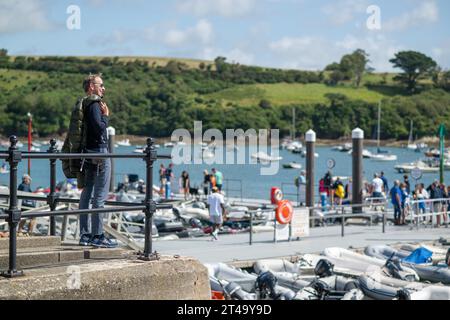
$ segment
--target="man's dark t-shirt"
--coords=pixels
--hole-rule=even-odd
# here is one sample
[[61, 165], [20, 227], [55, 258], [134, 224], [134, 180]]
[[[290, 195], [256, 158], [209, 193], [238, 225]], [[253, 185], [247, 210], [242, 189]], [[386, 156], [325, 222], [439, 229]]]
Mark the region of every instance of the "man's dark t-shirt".
[[86, 141], [86, 145], [87, 149], [96, 151], [100, 148], [107, 148], [107, 137], [108, 117], [102, 114], [99, 102], [95, 102], [85, 107], [86, 131], [87, 137]]

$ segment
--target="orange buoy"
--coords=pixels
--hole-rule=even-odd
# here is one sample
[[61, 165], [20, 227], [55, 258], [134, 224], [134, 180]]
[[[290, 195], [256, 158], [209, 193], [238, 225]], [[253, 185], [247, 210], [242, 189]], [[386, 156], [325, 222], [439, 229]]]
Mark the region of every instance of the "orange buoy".
[[294, 210], [292, 205], [290, 201], [288, 200], [283, 200], [278, 203], [278, 206], [276, 210], [276, 218], [277, 222], [284, 225], [290, 223], [292, 219]]
[[278, 188], [276, 187], [272, 187], [271, 192], [271, 203], [275, 205], [276, 205], [283, 199], [283, 195], [282, 191]]

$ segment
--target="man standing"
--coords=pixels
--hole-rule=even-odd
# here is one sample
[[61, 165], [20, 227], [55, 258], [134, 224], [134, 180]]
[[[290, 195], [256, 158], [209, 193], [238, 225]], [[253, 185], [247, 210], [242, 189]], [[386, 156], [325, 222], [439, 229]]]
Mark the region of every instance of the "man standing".
[[223, 179], [223, 174], [219, 171], [214, 168], [212, 170], [213, 175], [214, 174], [216, 181], [216, 186], [220, 192], [222, 191]]
[[[85, 180], [85, 186], [81, 194], [79, 208], [82, 209], [88, 209], [92, 200], [92, 209], [103, 208], [107, 197], [110, 184], [111, 166], [110, 158], [107, 159], [85, 159], [82, 166]], [[109, 110], [106, 104], [102, 101], [99, 102], [87, 100], [88, 103], [83, 104], [83, 111], [86, 140], [85, 153], [108, 153], [107, 131], [109, 114]], [[103, 223], [102, 214], [91, 214], [91, 232], [89, 232], [88, 221], [88, 215], [80, 215], [80, 240], [79, 244], [82, 246], [91, 246], [106, 248], [112, 248], [118, 245], [105, 237], [103, 231]], [[105, 89], [101, 75], [89, 75], [83, 82], [83, 88], [88, 96], [95, 95], [103, 98], [105, 93]]]
[[400, 224], [402, 201], [402, 193], [400, 189], [400, 182], [401, 181], [397, 180], [394, 183], [394, 187], [390, 190], [391, 200], [391, 202], [394, 208], [394, 222], [395, 226]]
[[[24, 174], [22, 179], [22, 183], [19, 185], [18, 190], [19, 191], [25, 192], [32, 193], [31, 184], [32, 179], [28, 174]], [[22, 200], [22, 206], [27, 207], [25, 208], [30, 209], [36, 207], [36, 202], [33, 200]], [[28, 235], [32, 235], [34, 228], [36, 224], [36, 218], [34, 218], [30, 220], [28, 227]], [[20, 221], [18, 229], [18, 233], [21, 234], [26, 222], [26, 219], [24, 219]]]
[[170, 163], [168, 168], [166, 168], [165, 173], [165, 182], [166, 180], [165, 189], [165, 199], [168, 200], [171, 198], [171, 182], [174, 177], [173, 168], [173, 163]]
[[373, 189], [372, 196], [374, 198], [383, 198], [383, 189], [384, 183], [382, 179], [380, 179], [378, 174], [374, 174], [374, 178], [372, 181], [372, 191]]
[[383, 182], [384, 193], [385, 192], [387, 193], [389, 189], [388, 181], [386, 177], [385, 176], [384, 172], [382, 170], [380, 177], [380, 178]]
[[219, 193], [218, 187], [212, 187], [212, 194], [208, 195], [207, 205], [209, 209], [211, 223], [213, 223], [213, 230], [211, 234], [214, 240], [218, 240], [218, 233], [221, 226], [223, 222], [223, 217], [226, 213], [224, 203], [224, 199], [223, 195]]

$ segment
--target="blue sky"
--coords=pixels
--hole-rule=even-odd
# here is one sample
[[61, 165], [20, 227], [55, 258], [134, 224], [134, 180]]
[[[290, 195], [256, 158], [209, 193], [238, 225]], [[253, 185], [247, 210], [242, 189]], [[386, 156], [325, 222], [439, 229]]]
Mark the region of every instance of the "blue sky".
[[[211, 60], [220, 55], [239, 63], [273, 67], [317, 70], [358, 48], [368, 51], [374, 68], [380, 72], [393, 70], [389, 60], [399, 50], [417, 50], [431, 56], [445, 69], [450, 69], [450, 2], [446, 0], [339, 0], [335, 1], [313, 0], [158, 0], [69, 0], [0, 0], [0, 47], [7, 48], [11, 55], [144, 56], [156, 56], [206, 59]], [[77, 5], [80, 10], [80, 30], [68, 30], [66, 23], [69, 16], [66, 9], [71, 5]], [[373, 14], [366, 11], [373, 4], [380, 9], [380, 29], [373, 30], [366, 27]]]

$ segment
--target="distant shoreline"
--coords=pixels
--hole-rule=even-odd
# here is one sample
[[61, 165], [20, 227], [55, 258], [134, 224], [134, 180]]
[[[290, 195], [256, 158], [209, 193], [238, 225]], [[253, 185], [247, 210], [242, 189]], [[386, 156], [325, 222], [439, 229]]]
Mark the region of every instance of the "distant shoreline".
[[[335, 146], [342, 145], [346, 143], [350, 143], [353, 141], [349, 138], [340, 138], [336, 139], [317, 139], [316, 146]], [[132, 145], [145, 145], [148, 138], [144, 136], [122, 135], [118, 135], [114, 137], [116, 143], [122, 140], [129, 139]], [[399, 140], [390, 139], [386, 140], [380, 140], [380, 146], [385, 147], [406, 147], [409, 141], [405, 140]], [[428, 144], [428, 147], [439, 147], [439, 139], [436, 137], [426, 137], [414, 142], [417, 143], [424, 143]], [[50, 136], [52, 137], [37, 138], [33, 138], [33, 141], [49, 141], [54, 138], [60, 140], [64, 140], [66, 136]], [[377, 140], [365, 139], [363, 144], [368, 147], [377, 147]], [[155, 144], [163, 144], [171, 141], [170, 137], [163, 138], [154, 138]], [[25, 144], [27, 141], [27, 137], [19, 137], [19, 141]], [[0, 141], [8, 141], [7, 137], [0, 137]], [[304, 143], [304, 139], [300, 139], [301, 142]], [[450, 146], [450, 140], [447, 145], [445, 146]], [[282, 140], [280, 138], [280, 143]]]

